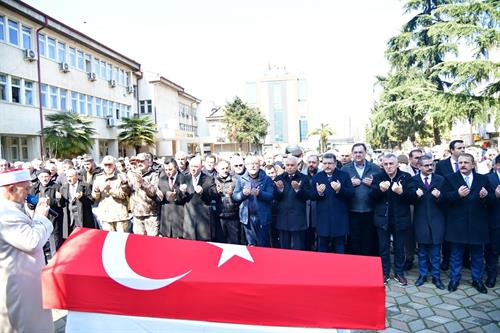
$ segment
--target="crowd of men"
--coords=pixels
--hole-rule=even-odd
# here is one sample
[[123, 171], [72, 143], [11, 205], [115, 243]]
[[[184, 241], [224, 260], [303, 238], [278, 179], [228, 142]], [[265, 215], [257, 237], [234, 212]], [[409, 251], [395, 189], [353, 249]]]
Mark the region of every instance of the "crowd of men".
[[437, 161], [419, 148], [412, 149], [405, 158], [388, 153], [373, 162], [369, 160], [365, 143], [354, 144], [350, 152], [340, 152], [339, 159], [332, 153], [303, 155], [300, 150], [292, 150], [286, 155], [260, 157], [251, 155], [244, 158], [236, 154], [226, 161], [214, 155], [189, 157], [185, 152], [178, 152], [175, 157], [156, 160], [150, 153], [141, 153], [134, 157], [117, 159], [105, 155], [99, 167], [89, 155], [72, 160], [23, 163], [11, 166], [6, 160], [0, 160], [0, 168], [28, 168], [32, 176], [31, 194], [48, 201], [56, 249], [60, 246], [75, 227], [100, 228], [106, 230], [147, 235], [290, 249], [353, 254], [381, 257], [385, 284], [392, 278], [402, 285], [407, 285], [405, 270], [411, 269], [417, 256], [419, 277], [415, 283], [418, 287], [425, 283], [430, 275], [432, 283], [439, 289], [445, 289], [440, 277], [440, 270], [449, 271], [448, 291], [456, 291], [460, 282], [462, 266], [470, 267], [473, 286], [482, 293], [495, 286], [500, 245], [500, 155], [491, 155], [488, 174], [477, 173], [475, 157], [466, 152], [463, 140], [453, 140], [449, 146], [450, 157]]

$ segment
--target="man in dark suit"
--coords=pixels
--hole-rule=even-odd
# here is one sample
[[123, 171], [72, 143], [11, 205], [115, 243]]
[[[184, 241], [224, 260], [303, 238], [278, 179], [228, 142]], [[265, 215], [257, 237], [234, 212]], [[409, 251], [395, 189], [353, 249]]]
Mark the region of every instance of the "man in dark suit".
[[348, 254], [378, 256], [378, 240], [376, 230], [373, 221], [373, 202], [369, 194], [374, 175], [380, 173], [380, 168], [373, 163], [366, 160], [366, 154], [367, 152], [365, 143], [355, 143], [352, 148], [353, 161], [342, 168], [342, 171], [346, 172], [349, 176], [354, 189], [354, 194], [350, 202], [349, 223], [349, 230], [347, 250]]
[[407, 229], [411, 227], [411, 222], [410, 203], [414, 201], [416, 194], [415, 184], [412, 178], [409, 174], [398, 169], [398, 160], [396, 156], [392, 154], [386, 154], [382, 160], [383, 172], [374, 176], [370, 194], [374, 201], [374, 223], [377, 228], [377, 232], [379, 241], [379, 250], [382, 262], [385, 283], [389, 282], [391, 269], [390, 252], [390, 240], [392, 235], [393, 240], [394, 254], [394, 279], [401, 285], [407, 285], [407, 280], [404, 276], [404, 241]]
[[492, 206], [489, 220], [490, 224], [489, 228], [490, 232], [490, 242], [486, 247], [485, 254], [487, 278], [485, 285], [489, 288], [493, 288], [496, 283], [496, 279], [498, 272], [497, 268], [500, 250], [500, 155], [498, 154], [494, 160], [494, 167], [491, 173], [487, 175], [490, 182], [491, 189], [495, 191], [495, 200]]
[[484, 245], [489, 242], [489, 218], [488, 209], [494, 199], [494, 191], [491, 190], [488, 177], [473, 172], [474, 158], [471, 154], [463, 153], [458, 157], [459, 172], [447, 175], [443, 194], [448, 206], [445, 238], [450, 244], [450, 281], [448, 287], [448, 291], [456, 291], [461, 278], [462, 260], [464, 249], [467, 244], [470, 248], [472, 285], [481, 293], [488, 293], [482, 281], [484, 270]]
[[61, 197], [60, 202], [63, 212], [63, 239], [66, 239], [71, 232], [75, 227], [96, 228], [94, 217], [92, 211], [93, 198], [92, 197], [92, 188], [82, 182], [78, 178], [78, 172], [74, 169], [67, 169], [65, 173], [66, 182], [60, 188]]
[[[459, 156], [465, 151], [465, 143], [461, 140], [452, 140], [449, 145], [449, 149], [451, 156], [446, 159], [438, 161], [436, 165], [435, 173], [439, 175], [444, 177], [459, 170], [458, 161]], [[449, 269], [450, 255], [450, 247], [447, 241], [444, 241], [442, 245], [442, 258], [441, 269], [445, 271]]]
[[186, 183], [186, 176], [179, 172], [177, 163], [174, 158], [167, 158], [164, 163], [163, 168], [160, 172], [159, 177], [159, 182], [158, 186], [164, 197], [161, 203], [160, 216], [160, 223], [159, 234], [165, 237], [182, 238], [183, 236], [184, 210], [184, 193], [180, 191], [180, 185]]
[[329, 252], [332, 247], [334, 252], [342, 254], [345, 253], [345, 241], [346, 237], [349, 232], [349, 202], [354, 194], [354, 190], [348, 174], [337, 168], [337, 161], [335, 155], [327, 153], [323, 157], [323, 170], [313, 177], [312, 183], [315, 189], [315, 194], [313, 199], [317, 200], [317, 214], [316, 227], [318, 238], [318, 251], [323, 252]]
[[212, 240], [215, 235], [212, 229], [211, 216], [212, 202], [216, 197], [215, 183], [213, 178], [202, 173], [202, 164], [201, 160], [198, 156], [191, 159], [189, 163], [190, 176], [188, 176], [185, 184], [181, 184], [179, 189], [185, 194], [186, 198], [185, 208], [183, 237], [187, 239], [192, 239], [208, 241]]
[[307, 228], [306, 207], [306, 202], [309, 198], [310, 194], [310, 185], [307, 177], [298, 171], [298, 159], [294, 156], [290, 155], [285, 160], [285, 172], [276, 177], [274, 196], [277, 203], [277, 218], [276, 227], [279, 231], [280, 247], [286, 249], [305, 250], [305, 233]]
[[416, 192], [417, 197], [414, 205], [413, 220], [415, 239], [418, 244], [418, 264], [419, 276], [415, 284], [417, 287], [423, 285], [427, 280], [427, 276], [430, 258], [432, 281], [435, 286], [439, 289], [445, 289], [440, 277], [440, 273], [441, 245], [444, 239], [445, 225], [444, 205], [441, 194], [444, 184], [444, 177], [432, 173], [433, 169], [433, 161], [431, 157], [424, 155], [418, 158], [419, 173], [413, 177], [417, 189]]

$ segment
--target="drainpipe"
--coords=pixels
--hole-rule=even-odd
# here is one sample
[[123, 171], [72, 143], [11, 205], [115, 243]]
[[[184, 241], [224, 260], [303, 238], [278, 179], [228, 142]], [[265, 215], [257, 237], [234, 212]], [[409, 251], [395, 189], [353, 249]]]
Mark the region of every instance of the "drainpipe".
[[41, 73], [40, 56], [39, 33], [40, 31], [48, 26], [48, 20], [46, 14], [44, 17], [44, 25], [37, 29], [35, 35], [36, 39], [37, 51], [37, 65], [38, 87], [38, 94], [39, 108], [40, 130], [40, 156], [42, 161], [46, 160], [45, 159], [45, 155], [44, 140], [43, 131], [44, 127], [43, 120], [43, 112], [41, 100]]

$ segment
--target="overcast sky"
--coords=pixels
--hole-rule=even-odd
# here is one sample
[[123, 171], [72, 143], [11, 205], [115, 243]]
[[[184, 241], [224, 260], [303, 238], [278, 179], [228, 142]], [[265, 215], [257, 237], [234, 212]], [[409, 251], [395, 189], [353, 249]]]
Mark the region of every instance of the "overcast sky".
[[375, 76], [387, 73], [388, 66], [384, 53], [388, 39], [399, 32], [404, 20], [401, 0], [163, 0], [70, 0], [28, 0], [29, 4], [123, 54], [141, 63], [143, 70], [157, 72], [185, 88], [186, 92], [204, 100], [222, 105], [236, 95], [244, 96], [246, 82], [253, 81], [267, 71], [268, 65], [286, 66], [288, 72], [304, 75], [308, 81], [310, 114], [310, 129], [315, 128], [322, 122], [330, 123], [340, 137], [348, 134], [348, 116], [351, 116], [353, 131], [364, 128], [375, 98], [374, 88]]

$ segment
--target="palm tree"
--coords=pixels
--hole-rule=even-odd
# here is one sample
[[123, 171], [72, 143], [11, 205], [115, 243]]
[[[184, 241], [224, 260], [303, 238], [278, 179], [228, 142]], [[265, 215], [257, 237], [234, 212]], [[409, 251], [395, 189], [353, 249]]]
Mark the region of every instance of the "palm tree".
[[76, 113], [66, 112], [46, 115], [45, 119], [52, 124], [44, 128], [41, 132], [44, 138], [45, 145], [49, 150], [50, 157], [61, 158], [72, 158], [87, 153], [92, 147], [92, 136], [96, 134], [96, 130], [92, 126], [92, 120], [87, 117], [83, 117]]
[[334, 131], [331, 129], [329, 124], [321, 123], [319, 128], [317, 128], [310, 133], [309, 136], [315, 135], [319, 135], [319, 143], [320, 153], [326, 152], [327, 146], [328, 137], [334, 134]]
[[155, 141], [154, 139], [157, 132], [156, 126], [149, 117], [135, 117], [131, 118], [122, 118], [121, 124], [116, 127], [122, 131], [118, 134], [118, 141], [126, 145], [134, 147], [136, 154], [139, 153], [141, 146], [146, 145], [154, 145]]

